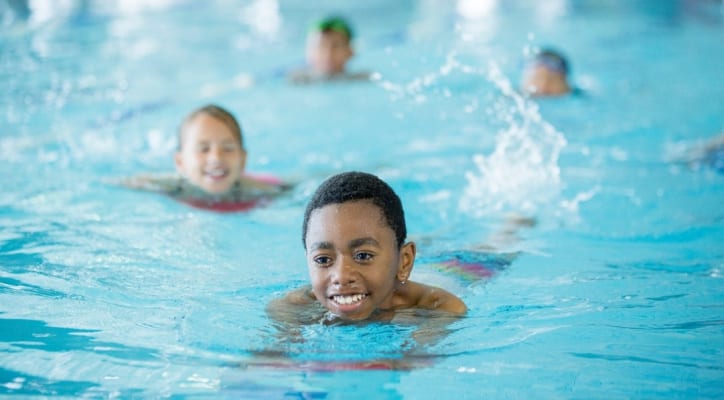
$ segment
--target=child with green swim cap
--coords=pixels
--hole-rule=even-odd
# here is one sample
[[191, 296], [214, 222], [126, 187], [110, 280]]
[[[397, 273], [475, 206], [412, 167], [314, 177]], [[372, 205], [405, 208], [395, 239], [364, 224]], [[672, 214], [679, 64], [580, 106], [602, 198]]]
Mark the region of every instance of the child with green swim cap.
[[348, 73], [346, 69], [347, 64], [354, 55], [354, 51], [352, 47], [353, 31], [350, 25], [344, 18], [337, 16], [332, 16], [314, 23], [307, 37], [306, 54], [307, 68], [292, 73], [289, 78], [293, 83], [308, 83], [327, 80], [369, 80], [369, 74], [365, 72], [359, 73]]

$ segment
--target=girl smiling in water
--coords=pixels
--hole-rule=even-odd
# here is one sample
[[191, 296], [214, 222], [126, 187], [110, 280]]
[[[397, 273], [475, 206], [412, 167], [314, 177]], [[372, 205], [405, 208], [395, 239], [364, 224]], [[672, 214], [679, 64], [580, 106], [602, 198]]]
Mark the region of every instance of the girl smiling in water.
[[163, 193], [194, 206], [219, 211], [240, 211], [247, 210], [287, 190], [290, 187], [275, 177], [245, 174], [245, 169], [247, 154], [244, 144], [240, 125], [230, 112], [216, 105], [207, 105], [192, 112], [184, 119], [179, 130], [179, 146], [174, 158], [178, 176], [140, 176], [122, 182], [129, 187]]

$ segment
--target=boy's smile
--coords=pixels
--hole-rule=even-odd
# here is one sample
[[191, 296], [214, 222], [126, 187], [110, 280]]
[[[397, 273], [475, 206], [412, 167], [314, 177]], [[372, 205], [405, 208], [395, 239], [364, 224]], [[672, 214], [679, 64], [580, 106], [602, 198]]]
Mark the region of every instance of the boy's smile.
[[404, 257], [398, 247], [394, 233], [385, 221], [379, 208], [369, 201], [362, 200], [328, 205], [314, 211], [310, 216], [306, 240], [307, 246], [307, 261], [314, 294], [318, 301], [334, 314], [345, 320], [364, 320], [377, 310], [393, 309], [396, 305], [395, 292], [400, 280], [407, 279], [414, 259], [414, 254], [410, 257], [407, 246], [402, 246]]

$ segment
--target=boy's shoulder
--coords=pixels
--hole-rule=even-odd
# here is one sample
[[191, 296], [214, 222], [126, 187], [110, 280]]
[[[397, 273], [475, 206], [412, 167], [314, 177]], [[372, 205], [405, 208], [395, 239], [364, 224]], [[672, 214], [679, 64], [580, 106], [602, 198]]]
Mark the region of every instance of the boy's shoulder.
[[408, 282], [406, 292], [407, 300], [412, 307], [432, 310], [443, 311], [461, 315], [467, 311], [467, 308], [463, 301], [455, 295], [442, 288], [428, 285], [416, 282]]

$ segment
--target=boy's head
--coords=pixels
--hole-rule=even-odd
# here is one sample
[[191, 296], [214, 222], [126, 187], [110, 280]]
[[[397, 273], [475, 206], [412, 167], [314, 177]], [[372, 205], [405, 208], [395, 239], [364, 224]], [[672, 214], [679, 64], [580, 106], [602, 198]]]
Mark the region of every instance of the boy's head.
[[329, 178], [320, 185], [312, 197], [306, 208], [304, 216], [302, 238], [303, 246], [307, 247], [306, 239], [310, 217], [314, 211], [331, 204], [340, 204], [353, 201], [367, 200], [380, 209], [385, 222], [394, 233], [397, 247], [402, 246], [406, 238], [406, 225], [401, 200], [390, 186], [375, 175], [362, 172], [344, 172]]
[[211, 194], [222, 194], [228, 191], [238, 182], [244, 171], [246, 160], [246, 152], [244, 148], [241, 129], [235, 117], [228, 111], [216, 105], [207, 105], [192, 112], [184, 120], [179, 128], [178, 147], [175, 157], [175, 164], [179, 173], [191, 183]]
[[303, 239], [312, 289], [316, 299], [332, 313], [346, 320], [357, 321], [367, 319], [377, 311], [391, 310], [400, 305], [400, 299], [396, 295], [408, 279], [412, 269], [416, 252], [414, 242], [404, 243], [406, 232], [403, 209], [400, 199], [388, 185], [374, 175], [358, 172], [347, 172], [329, 178], [318, 188], [306, 209], [303, 226]]
[[555, 96], [569, 93], [571, 89], [568, 82], [569, 66], [565, 57], [560, 53], [554, 50], [549, 49], [545, 49], [535, 54], [533, 58], [527, 62], [523, 72], [522, 90], [527, 93], [534, 96]]
[[308, 64], [313, 71], [318, 74], [328, 76], [344, 73], [347, 63], [352, 57], [354, 53], [351, 46], [351, 42], [353, 33], [347, 21], [339, 17], [329, 17], [314, 24], [307, 38], [307, 48], [306, 52]]

